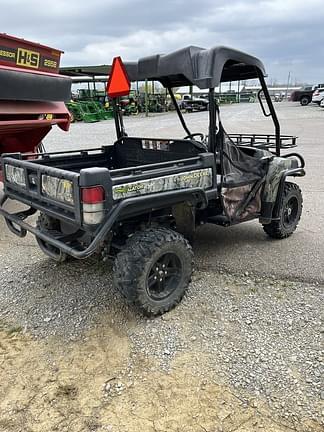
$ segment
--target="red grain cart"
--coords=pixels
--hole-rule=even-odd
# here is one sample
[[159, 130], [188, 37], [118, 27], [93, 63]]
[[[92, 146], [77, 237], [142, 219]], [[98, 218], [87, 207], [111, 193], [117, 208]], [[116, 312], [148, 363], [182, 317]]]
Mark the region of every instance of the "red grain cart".
[[[43, 139], [55, 124], [65, 131], [69, 130], [70, 116], [64, 102], [70, 100], [71, 88], [71, 79], [59, 74], [60, 58], [62, 51], [0, 33], [0, 154], [10, 152], [36, 153], [40, 146]], [[0, 170], [0, 182], [3, 177]]]

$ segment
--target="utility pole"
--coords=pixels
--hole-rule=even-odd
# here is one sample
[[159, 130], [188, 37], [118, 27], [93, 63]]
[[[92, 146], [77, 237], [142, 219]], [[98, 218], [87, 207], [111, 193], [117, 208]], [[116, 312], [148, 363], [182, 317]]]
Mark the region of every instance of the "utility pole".
[[149, 105], [148, 87], [148, 81], [149, 80], [145, 79], [145, 84], [144, 88], [145, 92], [144, 99], [145, 97], [144, 101], [145, 107], [145, 116], [148, 117]]
[[291, 72], [289, 70], [287, 82], [286, 95], [286, 100], [288, 100], [288, 91], [289, 87], [290, 79]]

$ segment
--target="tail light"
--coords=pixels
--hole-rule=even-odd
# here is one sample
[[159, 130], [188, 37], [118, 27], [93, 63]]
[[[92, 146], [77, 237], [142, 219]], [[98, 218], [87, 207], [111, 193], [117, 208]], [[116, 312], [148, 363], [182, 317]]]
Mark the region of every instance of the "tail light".
[[318, 96], [320, 94], [319, 90], [315, 90], [315, 93], [314, 91], [313, 96]]
[[98, 224], [102, 221], [104, 217], [104, 213], [105, 193], [103, 186], [93, 186], [95, 187], [83, 188], [81, 190], [81, 197], [83, 212], [83, 220], [85, 224], [93, 225]]

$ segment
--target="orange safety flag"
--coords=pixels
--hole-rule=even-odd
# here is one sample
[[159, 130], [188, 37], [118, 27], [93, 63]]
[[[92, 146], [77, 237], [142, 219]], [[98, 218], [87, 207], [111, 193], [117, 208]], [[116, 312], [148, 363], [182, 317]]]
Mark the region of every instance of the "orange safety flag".
[[114, 57], [111, 72], [108, 81], [106, 89], [108, 97], [114, 98], [120, 96], [128, 95], [130, 91], [130, 81], [127, 74], [125, 67], [120, 57]]

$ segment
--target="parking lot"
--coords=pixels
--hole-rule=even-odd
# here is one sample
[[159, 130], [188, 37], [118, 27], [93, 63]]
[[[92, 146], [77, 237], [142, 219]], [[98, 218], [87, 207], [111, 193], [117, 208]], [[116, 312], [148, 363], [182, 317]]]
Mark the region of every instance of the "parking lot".
[[[324, 280], [324, 110], [314, 105], [303, 107], [296, 103], [281, 102], [275, 104], [284, 134], [298, 135], [298, 150], [305, 157], [307, 176], [297, 180], [304, 194], [304, 210], [300, 225], [293, 236], [283, 241], [270, 240], [256, 221], [228, 228], [207, 225], [199, 229], [195, 243], [196, 271], [188, 296], [177, 308], [164, 316], [151, 320], [144, 319], [126, 306], [111, 284], [111, 266], [92, 259], [59, 265], [52, 262], [39, 251], [32, 236], [20, 239], [7, 231], [4, 221], [0, 221], [0, 431], [168, 431], [304, 431], [323, 431], [323, 393], [321, 383], [323, 355], [320, 341], [324, 330], [321, 322]], [[93, 148], [112, 143], [114, 139], [113, 120], [90, 124], [73, 124], [68, 134], [56, 129], [51, 132], [44, 143], [48, 151], [78, 148]], [[262, 117], [258, 103], [225, 105], [220, 112], [227, 132], [266, 133], [273, 131], [271, 121]], [[149, 117], [127, 117], [125, 122], [129, 135], [168, 137], [184, 135], [173, 112]], [[206, 132], [207, 112], [186, 114], [186, 119], [192, 132]]]

